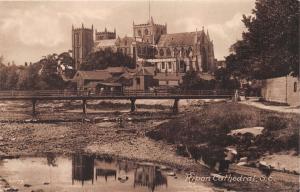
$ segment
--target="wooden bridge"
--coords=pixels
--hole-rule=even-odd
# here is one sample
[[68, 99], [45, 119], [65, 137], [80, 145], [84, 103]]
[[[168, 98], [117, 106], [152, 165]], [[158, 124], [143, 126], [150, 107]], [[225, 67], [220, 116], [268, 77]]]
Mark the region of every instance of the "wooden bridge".
[[18, 91], [13, 90], [9, 91], [0, 91], [0, 101], [9, 100], [28, 100], [32, 101], [32, 114], [35, 115], [36, 113], [36, 102], [39, 100], [82, 100], [82, 105], [83, 113], [86, 114], [86, 104], [88, 100], [131, 100], [131, 112], [135, 111], [136, 107], [134, 102], [138, 99], [155, 99], [159, 100], [164, 99], [174, 99], [173, 111], [174, 113], [178, 112], [178, 103], [180, 99], [229, 99], [235, 97], [236, 92], [233, 90], [194, 90], [190, 91], [174, 90], [143, 91], [137, 90], [126, 90], [121, 92], [117, 91], [103, 91], [98, 93], [94, 93], [87, 91], [77, 91], [55, 90], [28, 91]]

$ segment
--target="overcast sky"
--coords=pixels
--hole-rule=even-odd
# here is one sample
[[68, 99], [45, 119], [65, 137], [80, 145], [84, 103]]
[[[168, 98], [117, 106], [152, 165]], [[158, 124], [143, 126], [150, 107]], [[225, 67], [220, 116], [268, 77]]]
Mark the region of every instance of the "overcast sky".
[[[124, 1], [82, 1], [73, 2], [69, 1], [61, 2], [0, 2], [0, 55], [4, 56], [7, 62], [14, 60], [16, 64], [24, 64], [25, 60], [34, 62], [38, 60], [43, 56], [52, 53], [59, 53], [71, 49], [71, 29], [73, 23], [75, 27], [80, 27], [82, 22], [86, 27], [90, 27], [93, 23], [98, 32], [106, 27], [110, 30], [116, 28], [117, 34], [121, 37], [125, 35], [132, 36], [132, 23], [145, 23], [148, 19], [148, 0], [140, 1]], [[214, 43], [216, 59], [223, 59], [228, 53], [228, 47], [237, 40], [241, 38], [241, 34], [244, 29], [241, 19], [243, 14], [249, 15], [254, 7], [255, 0], [203, 0], [185, 1], [181, 0], [171, 1], [157, 1], [151, 0], [151, 14], [155, 23], [163, 24], [167, 23], [168, 33], [184, 32], [188, 32], [202, 29], [202, 26], [209, 30], [210, 36]]]

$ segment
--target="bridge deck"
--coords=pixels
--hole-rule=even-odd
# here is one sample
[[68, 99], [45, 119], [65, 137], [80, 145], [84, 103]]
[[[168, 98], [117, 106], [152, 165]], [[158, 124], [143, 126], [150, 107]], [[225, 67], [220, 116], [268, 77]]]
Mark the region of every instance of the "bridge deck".
[[230, 98], [234, 95], [233, 91], [223, 90], [210, 90], [188, 91], [174, 91], [170, 92], [166, 91], [160, 91], [156, 92], [152, 91], [135, 91], [137, 90], [132, 91], [114, 92], [109, 91], [97, 93], [98, 94], [93, 94], [87, 91], [68, 91], [53, 90], [49, 91], [0, 91], [0, 100], [118, 100], [141, 99], [215, 99]]

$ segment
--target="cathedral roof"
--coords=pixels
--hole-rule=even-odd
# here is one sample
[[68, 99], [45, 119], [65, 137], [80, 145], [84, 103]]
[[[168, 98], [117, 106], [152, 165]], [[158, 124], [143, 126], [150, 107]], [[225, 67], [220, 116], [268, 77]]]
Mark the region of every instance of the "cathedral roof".
[[127, 46], [131, 45], [134, 40], [134, 38], [132, 37], [128, 37], [126, 36], [122, 38], [118, 37], [116, 41], [116, 45], [119, 46]]
[[204, 33], [198, 32], [199, 33], [193, 32], [186, 32], [182, 33], [178, 33], [168, 34], [161, 35], [161, 36], [158, 43], [158, 47], [178, 46], [190, 46], [195, 44], [196, 37], [197, 33], [199, 36], [203, 34]]
[[97, 48], [106, 47], [110, 47], [115, 46], [116, 40], [117, 39], [108, 39], [104, 40], [96, 41], [95, 45]]

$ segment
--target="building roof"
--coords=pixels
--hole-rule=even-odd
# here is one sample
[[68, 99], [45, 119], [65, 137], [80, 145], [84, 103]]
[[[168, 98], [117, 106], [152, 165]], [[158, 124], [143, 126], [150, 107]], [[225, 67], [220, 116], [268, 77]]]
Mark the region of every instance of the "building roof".
[[122, 67], [109, 67], [105, 69], [105, 71], [109, 71], [108, 72], [113, 74], [114, 73], [135, 73], [136, 71], [136, 69], [131, 69], [126, 67], [120, 66]]
[[121, 47], [125, 47], [123, 46], [128, 47], [132, 44], [132, 41], [133, 43], [135, 39], [132, 37], [128, 37], [126, 36], [122, 38], [118, 37], [116, 41], [116, 45], [120, 46]]
[[209, 73], [200, 73], [202, 72], [198, 73], [198, 76], [202, 79], [207, 80], [211, 80], [215, 79], [214, 75], [213, 75]]
[[136, 71], [135, 76], [142, 76], [146, 75], [153, 76], [154, 74], [154, 70], [156, 70], [152, 67], [145, 67], [141, 68], [137, 73]]
[[102, 70], [98, 70], [96, 71], [77, 71], [77, 72], [74, 77], [74, 79], [78, 77], [79, 76], [80, 76], [84, 79], [93, 80], [105, 80], [112, 77], [112, 76], [108, 71]]
[[112, 47], [116, 45], [116, 39], [107, 39], [105, 40], [96, 41], [95, 43], [95, 47], [97, 48], [106, 47]]
[[104, 70], [107, 71], [110, 73], [123, 73], [127, 70], [123, 67], [109, 67]]
[[154, 79], [161, 80], [176, 81], [181, 81], [183, 74], [179, 73], [157, 73], [154, 77]]
[[200, 35], [199, 36], [203, 34], [203, 32], [185, 32], [183, 33], [179, 33], [167, 34], [161, 35], [161, 36], [158, 43], [158, 47], [178, 46], [190, 46], [194, 44], [195, 44], [196, 38], [196, 34]]

